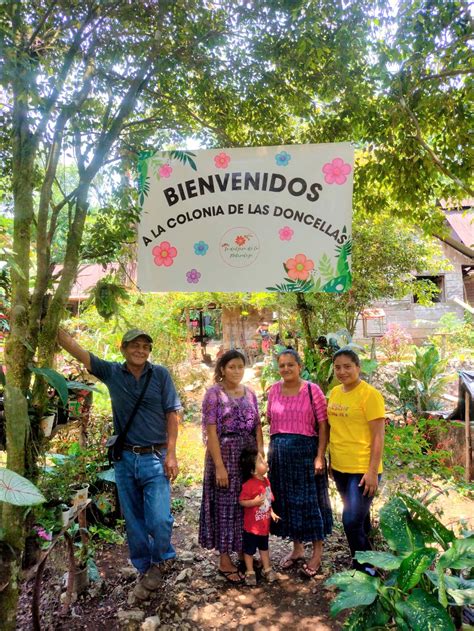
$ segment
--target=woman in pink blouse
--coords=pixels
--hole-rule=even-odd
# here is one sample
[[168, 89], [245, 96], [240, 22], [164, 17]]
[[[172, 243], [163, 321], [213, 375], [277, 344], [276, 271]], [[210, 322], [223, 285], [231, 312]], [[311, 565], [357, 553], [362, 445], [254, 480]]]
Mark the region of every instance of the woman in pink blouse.
[[[293, 542], [293, 551], [281, 561], [281, 567], [287, 569], [303, 561], [301, 572], [306, 578], [313, 578], [318, 572], [321, 562], [323, 541], [331, 532], [333, 523], [328, 491], [327, 476], [324, 456], [328, 439], [328, 430], [326, 400], [319, 386], [302, 380], [300, 376], [302, 363], [298, 353], [290, 348], [278, 355], [278, 366], [282, 380], [271, 387], [268, 398], [267, 415], [270, 426], [269, 477], [275, 498], [274, 509], [281, 519], [272, 525], [272, 533], [283, 538], [290, 538]], [[312, 542], [312, 554], [310, 559], [305, 563], [304, 542]]]

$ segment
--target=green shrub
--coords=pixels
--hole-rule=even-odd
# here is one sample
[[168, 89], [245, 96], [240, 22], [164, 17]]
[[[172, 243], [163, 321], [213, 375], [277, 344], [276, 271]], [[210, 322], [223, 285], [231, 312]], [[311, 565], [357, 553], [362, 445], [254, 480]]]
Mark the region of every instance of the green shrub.
[[386, 423], [384, 455], [384, 474], [396, 485], [402, 486], [406, 489], [408, 485], [412, 492], [419, 491], [425, 488], [434, 479], [441, 478], [457, 482], [463, 476], [463, 467], [451, 465], [452, 451], [442, 448], [443, 437], [447, 434], [448, 428], [446, 421], [437, 419], [422, 418], [415, 420], [409, 418], [407, 423], [399, 424], [392, 422]]
[[445, 314], [439, 319], [438, 326], [434, 335], [429, 338], [430, 342], [434, 345], [446, 356], [452, 357], [456, 355], [464, 354], [468, 357], [472, 357], [474, 353], [474, 320], [471, 314], [466, 313], [464, 319], [459, 319], [455, 313], [450, 312]]
[[409, 411], [419, 415], [425, 411], [439, 409], [440, 405], [440, 398], [443, 393], [447, 383], [451, 379], [443, 374], [447, 364], [446, 360], [441, 360], [438, 350], [433, 346], [421, 349], [416, 349], [416, 356], [414, 361], [398, 372], [395, 382], [386, 382], [384, 386], [388, 394], [388, 404], [395, 413], [403, 415], [406, 421]]
[[332, 603], [331, 614], [335, 616], [345, 609], [353, 610], [343, 627], [354, 631], [373, 631], [383, 629], [398, 629], [402, 631], [455, 631], [461, 619], [461, 606], [474, 603], [474, 581], [462, 576], [462, 570], [471, 570], [474, 564], [474, 535], [457, 539], [452, 531], [447, 528], [422, 504], [408, 495], [400, 494], [385, 504], [380, 513], [380, 527], [391, 552], [357, 552], [355, 556], [360, 563], [367, 563], [380, 570], [380, 576], [370, 576], [357, 570], [338, 573], [326, 581], [327, 585], [336, 586], [340, 591]]

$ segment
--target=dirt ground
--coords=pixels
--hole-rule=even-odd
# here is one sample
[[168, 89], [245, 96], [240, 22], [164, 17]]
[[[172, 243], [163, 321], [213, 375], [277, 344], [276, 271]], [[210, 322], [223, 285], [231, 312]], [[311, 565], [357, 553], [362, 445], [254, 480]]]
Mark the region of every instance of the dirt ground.
[[[42, 581], [40, 612], [42, 630], [74, 631], [85, 629], [89, 631], [128, 629], [193, 630], [235, 629], [241, 631], [275, 631], [294, 627], [300, 631], [329, 631], [343, 628], [341, 619], [331, 619], [328, 609], [334, 593], [324, 588], [323, 583], [332, 573], [347, 568], [350, 560], [341, 527], [336, 527], [326, 546], [321, 573], [313, 580], [305, 580], [294, 570], [278, 573], [278, 582], [271, 585], [260, 582], [257, 587], [233, 586], [216, 574], [216, 557], [213, 552], [202, 550], [197, 543], [197, 527], [201, 490], [197, 487], [180, 493], [184, 503], [184, 509], [175, 515], [174, 541], [179, 559], [166, 577], [164, 587], [149, 602], [134, 604], [128, 600], [136, 578], [135, 572], [128, 561], [126, 546], [106, 545], [95, 557], [101, 578], [73, 603], [67, 616], [60, 617], [61, 595], [64, 591], [65, 551], [59, 549], [49, 561]], [[32, 627], [31, 607], [33, 584], [33, 578], [23, 585], [17, 631], [29, 631]], [[272, 537], [271, 552], [275, 567], [278, 561], [289, 549], [288, 545]]]

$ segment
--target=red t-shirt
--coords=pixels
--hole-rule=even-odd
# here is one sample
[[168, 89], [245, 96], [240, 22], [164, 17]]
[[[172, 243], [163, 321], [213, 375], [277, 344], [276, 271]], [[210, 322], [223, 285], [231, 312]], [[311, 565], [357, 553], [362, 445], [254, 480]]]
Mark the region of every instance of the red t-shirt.
[[271, 504], [274, 498], [271, 489], [269, 480], [265, 478], [262, 480], [252, 477], [243, 484], [239, 498], [239, 500], [248, 500], [253, 499], [258, 495], [265, 493], [265, 498], [264, 503], [260, 506], [248, 507], [244, 507], [244, 531], [258, 535], [268, 535], [270, 530], [271, 512]]

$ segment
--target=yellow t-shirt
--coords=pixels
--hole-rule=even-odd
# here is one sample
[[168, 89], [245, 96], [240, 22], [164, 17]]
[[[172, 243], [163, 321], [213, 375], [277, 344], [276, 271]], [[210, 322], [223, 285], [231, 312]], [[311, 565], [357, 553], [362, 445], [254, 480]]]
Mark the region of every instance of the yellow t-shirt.
[[[344, 392], [341, 385], [334, 387], [330, 394], [328, 404], [328, 419], [330, 427], [330, 439], [329, 448], [331, 460], [331, 465], [335, 470], [347, 473], [366, 473], [369, 465], [370, 455], [371, 435], [369, 425], [370, 421], [385, 417], [385, 409], [383, 397], [374, 387], [362, 380], [354, 389], [348, 392]], [[381, 461], [378, 472], [381, 473], [383, 469]]]

